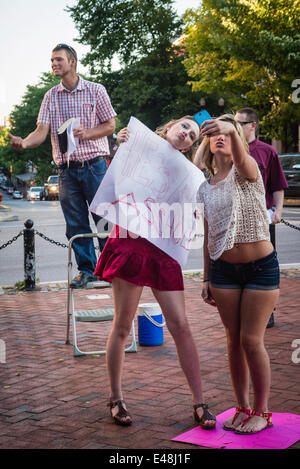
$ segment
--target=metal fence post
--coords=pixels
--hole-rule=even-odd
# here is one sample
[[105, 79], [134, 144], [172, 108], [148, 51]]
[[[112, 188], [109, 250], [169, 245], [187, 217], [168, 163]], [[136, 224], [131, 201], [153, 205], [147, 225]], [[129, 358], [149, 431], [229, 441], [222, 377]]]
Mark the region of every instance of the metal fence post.
[[29, 219], [24, 222], [25, 229], [24, 230], [24, 274], [25, 290], [30, 291], [35, 289], [35, 282], [36, 278], [35, 271], [35, 233], [33, 227], [34, 222]]

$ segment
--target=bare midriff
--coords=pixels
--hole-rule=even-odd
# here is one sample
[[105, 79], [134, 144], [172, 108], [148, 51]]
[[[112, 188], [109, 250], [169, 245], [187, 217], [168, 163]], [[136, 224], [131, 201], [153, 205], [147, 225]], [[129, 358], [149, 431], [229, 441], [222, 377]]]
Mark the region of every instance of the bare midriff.
[[269, 255], [274, 250], [273, 246], [271, 242], [266, 240], [254, 242], [248, 243], [235, 243], [233, 247], [229, 250], [224, 251], [219, 258], [220, 259], [230, 263], [246, 263], [257, 260]]

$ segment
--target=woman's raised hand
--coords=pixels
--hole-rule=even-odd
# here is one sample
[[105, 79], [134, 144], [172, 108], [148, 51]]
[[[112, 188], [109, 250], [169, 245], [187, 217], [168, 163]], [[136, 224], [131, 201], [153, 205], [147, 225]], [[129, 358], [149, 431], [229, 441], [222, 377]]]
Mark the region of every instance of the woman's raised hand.
[[126, 126], [125, 128], [121, 129], [117, 134], [117, 142], [120, 144], [128, 141], [130, 134], [130, 132]]
[[235, 131], [236, 130], [234, 124], [230, 122], [217, 119], [212, 119], [214, 120], [207, 120], [203, 122], [200, 128], [201, 134], [204, 136], [210, 137], [216, 135], [222, 134], [223, 135], [228, 135]]

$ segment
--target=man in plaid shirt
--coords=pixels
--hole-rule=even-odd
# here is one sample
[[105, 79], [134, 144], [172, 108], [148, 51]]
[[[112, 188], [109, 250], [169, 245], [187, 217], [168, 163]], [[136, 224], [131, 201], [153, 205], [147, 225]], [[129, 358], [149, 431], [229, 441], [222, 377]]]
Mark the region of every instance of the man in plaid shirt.
[[[58, 167], [60, 200], [66, 223], [66, 235], [68, 239], [77, 234], [88, 233], [92, 232], [89, 222], [89, 212], [88, 208], [103, 178], [107, 168], [106, 158], [109, 153], [107, 136], [113, 134], [115, 127], [115, 113], [106, 90], [102, 85], [85, 80], [76, 74], [77, 55], [74, 49], [66, 44], [58, 44], [52, 51], [51, 62], [54, 75], [61, 78], [61, 83], [53, 87], [45, 94], [38, 117], [36, 129], [24, 139], [9, 134], [12, 146], [16, 149], [25, 149], [39, 146], [46, 138], [50, 129], [53, 155], [53, 159]], [[83, 288], [89, 281], [96, 280], [93, 274], [96, 264], [96, 257], [92, 238], [80, 238], [72, 243], [79, 272], [70, 285], [74, 288]], [[80, 139], [75, 151], [68, 158], [66, 153], [61, 153], [59, 145], [57, 131], [62, 124], [72, 117], [80, 119], [80, 127], [73, 130], [74, 136]], [[95, 224], [101, 220], [99, 216], [92, 214]], [[105, 241], [99, 240], [100, 248], [103, 248]]]

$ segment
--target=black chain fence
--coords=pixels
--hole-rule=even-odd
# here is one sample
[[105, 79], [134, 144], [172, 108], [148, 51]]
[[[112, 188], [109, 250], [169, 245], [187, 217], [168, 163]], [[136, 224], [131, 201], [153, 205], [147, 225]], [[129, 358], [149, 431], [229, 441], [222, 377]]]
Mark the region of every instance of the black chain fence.
[[46, 241], [47, 241], [52, 244], [54, 244], [60, 247], [66, 248], [69, 247], [65, 244], [51, 239], [44, 234], [39, 232], [40, 231], [34, 230], [35, 234], [39, 236]]
[[[23, 236], [24, 242], [24, 282], [25, 290], [29, 291], [35, 289], [35, 284], [36, 280], [35, 275], [36, 271], [35, 258], [35, 235], [39, 236], [46, 241], [57, 246], [64, 248], [68, 248], [67, 244], [56, 241], [50, 238], [44, 234], [33, 228], [34, 222], [31, 220], [26, 220], [24, 223], [25, 228], [22, 230], [15, 236], [4, 244], [0, 246], [0, 250], [4, 249], [15, 242], [19, 237]], [[95, 246], [95, 250], [99, 250], [99, 246]]]
[[18, 235], [14, 236], [11, 240], [7, 241], [6, 243], [1, 246], [0, 245], [0, 250], [5, 248], [10, 245], [15, 241], [21, 236], [24, 234], [24, 230], [20, 231]]
[[[39, 236], [46, 241], [47, 241], [52, 244], [54, 244], [60, 247], [64, 248], [68, 248], [68, 245], [65, 244], [54, 240], [48, 237], [44, 234], [34, 229], [34, 233]], [[2, 245], [0, 246], [0, 250], [5, 248], [10, 245], [15, 241], [21, 236], [24, 235], [24, 229], [18, 233], [18, 234], [8, 241]], [[294, 225], [290, 223], [283, 219], [281, 219], [281, 223], [293, 229], [300, 231], [300, 227]], [[98, 250], [100, 246], [95, 246], [95, 249]]]
[[[34, 229], [33, 228], [33, 221], [29, 220], [24, 221], [25, 228], [22, 230], [15, 236], [4, 244], [0, 246], [0, 250], [4, 249], [15, 242], [19, 237], [24, 236], [24, 276], [25, 290], [29, 291], [35, 289], [35, 244], [34, 239], [36, 234], [46, 241], [57, 246], [64, 248], [68, 248], [68, 245], [54, 240], [50, 238], [44, 234]], [[291, 228], [299, 231], [300, 227], [294, 225], [282, 219], [280, 222]], [[99, 246], [95, 246], [95, 249], [99, 249]]]
[[281, 219], [281, 223], [282, 223], [289, 227], [297, 230], [300, 231], [300, 227], [298, 227], [288, 222], [283, 219]]
[[[52, 244], [54, 244], [60, 247], [67, 248], [68, 248], [68, 245], [65, 244], [54, 240], [48, 237], [44, 234], [36, 230], [33, 230], [35, 234], [39, 236], [46, 241], [47, 241]], [[0, 250], [5, 248], [10, 245], [15, 241], [21, 236], [24, 235], [24, 229], [23, 229], [15, 236], [13, 238], [2, 245], [0, 246]], [[99, 246], [95, 246], [95, 249], [98, 250], [99, 248]]]

